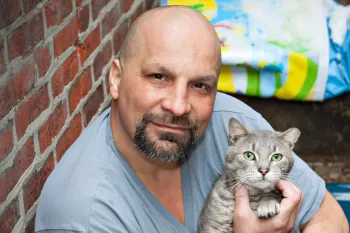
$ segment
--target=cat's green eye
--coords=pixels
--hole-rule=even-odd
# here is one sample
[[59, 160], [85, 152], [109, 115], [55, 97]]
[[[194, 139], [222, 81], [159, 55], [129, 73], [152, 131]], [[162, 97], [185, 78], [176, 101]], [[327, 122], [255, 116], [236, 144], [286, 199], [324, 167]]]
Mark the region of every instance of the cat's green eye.
[[243, 154], [245, 159], [249, 161], [254, 160], [255, 159], [255, 155], [251, 152], [247, 151], [249, 152], [244, 152]]
[[272, 157], [272, 161], [280, 161], [282, 159], [282, 155], [280, 154], [274, 154]]

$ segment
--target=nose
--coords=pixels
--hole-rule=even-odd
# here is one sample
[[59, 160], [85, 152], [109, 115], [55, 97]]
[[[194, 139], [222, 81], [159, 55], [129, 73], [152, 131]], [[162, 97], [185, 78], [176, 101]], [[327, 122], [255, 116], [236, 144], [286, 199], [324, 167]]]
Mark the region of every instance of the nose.
[[259, 171], [264, 177], [269, 171], [269, 169], [259, 169]]
[[173, 88], [169, 89], [169, 92], [162, 102], [162, 108], [169, 111], [174, 115], [176, 116], [180, 116], [190, 112], [191, 110], [191, 105], [189, 101], [189, 97], [187, 92], [188, 92], [186, 83], [176, 83], [178, 84], [174, 84]]

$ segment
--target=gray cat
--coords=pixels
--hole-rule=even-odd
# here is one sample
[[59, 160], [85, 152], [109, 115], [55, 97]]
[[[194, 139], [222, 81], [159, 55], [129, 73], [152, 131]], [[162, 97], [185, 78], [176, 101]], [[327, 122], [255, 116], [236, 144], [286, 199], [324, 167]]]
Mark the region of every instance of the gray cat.
[[231, 118], [229, 122], [230, 145], [226, 154], [226, 164], [223, 173], [214, 185], [207, 198], [199, 220], [198, 233], [229, 233], [233, 232], [233, 221], [234, 203], [235, 203], [233, 191], [238, 184], [242, 184], [248, 189], [250, 200], [250, 205], [252, 209], [257, 211], [258, 217], [263, 218], [273, 217], [279, 213], [282, 196], [280, 192], [275, 188], [275, 184], [282, 179], [287, 179], [287, 175], [291, 171], [294, 161], [292, 153], [293, 147], [300, 135], [300, 131], [296, 128], [291, 128], [284, 132], [264, 131], [255, 131], [249, 132], [238, 120]]

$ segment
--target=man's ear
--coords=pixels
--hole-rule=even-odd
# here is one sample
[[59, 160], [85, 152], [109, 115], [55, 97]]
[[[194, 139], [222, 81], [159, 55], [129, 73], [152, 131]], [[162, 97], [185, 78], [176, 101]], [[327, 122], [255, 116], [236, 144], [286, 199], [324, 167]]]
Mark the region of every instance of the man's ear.
[[119, 95], [119, 87], [121, 76], [121, 71], [120, 60], [116, 59], [114, 59], [112, 65], [110, 69], [109, 76], [110, 94], [113, 99], [118, 99]]

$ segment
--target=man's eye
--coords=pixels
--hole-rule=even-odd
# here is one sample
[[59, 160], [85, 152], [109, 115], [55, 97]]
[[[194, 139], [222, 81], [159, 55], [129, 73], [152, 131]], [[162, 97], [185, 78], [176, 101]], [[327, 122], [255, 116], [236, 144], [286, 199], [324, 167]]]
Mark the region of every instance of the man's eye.
[[201, 83], [197, 83], [193, 86], [200, 89], [207, 90], [208, 92], [209, 88], [206, 84]]
[[151, 76], [155, 78], [156, 79], [160, 80], [164, 80], [165, 78], [165, 76], [161, 74], [152, 74]]

